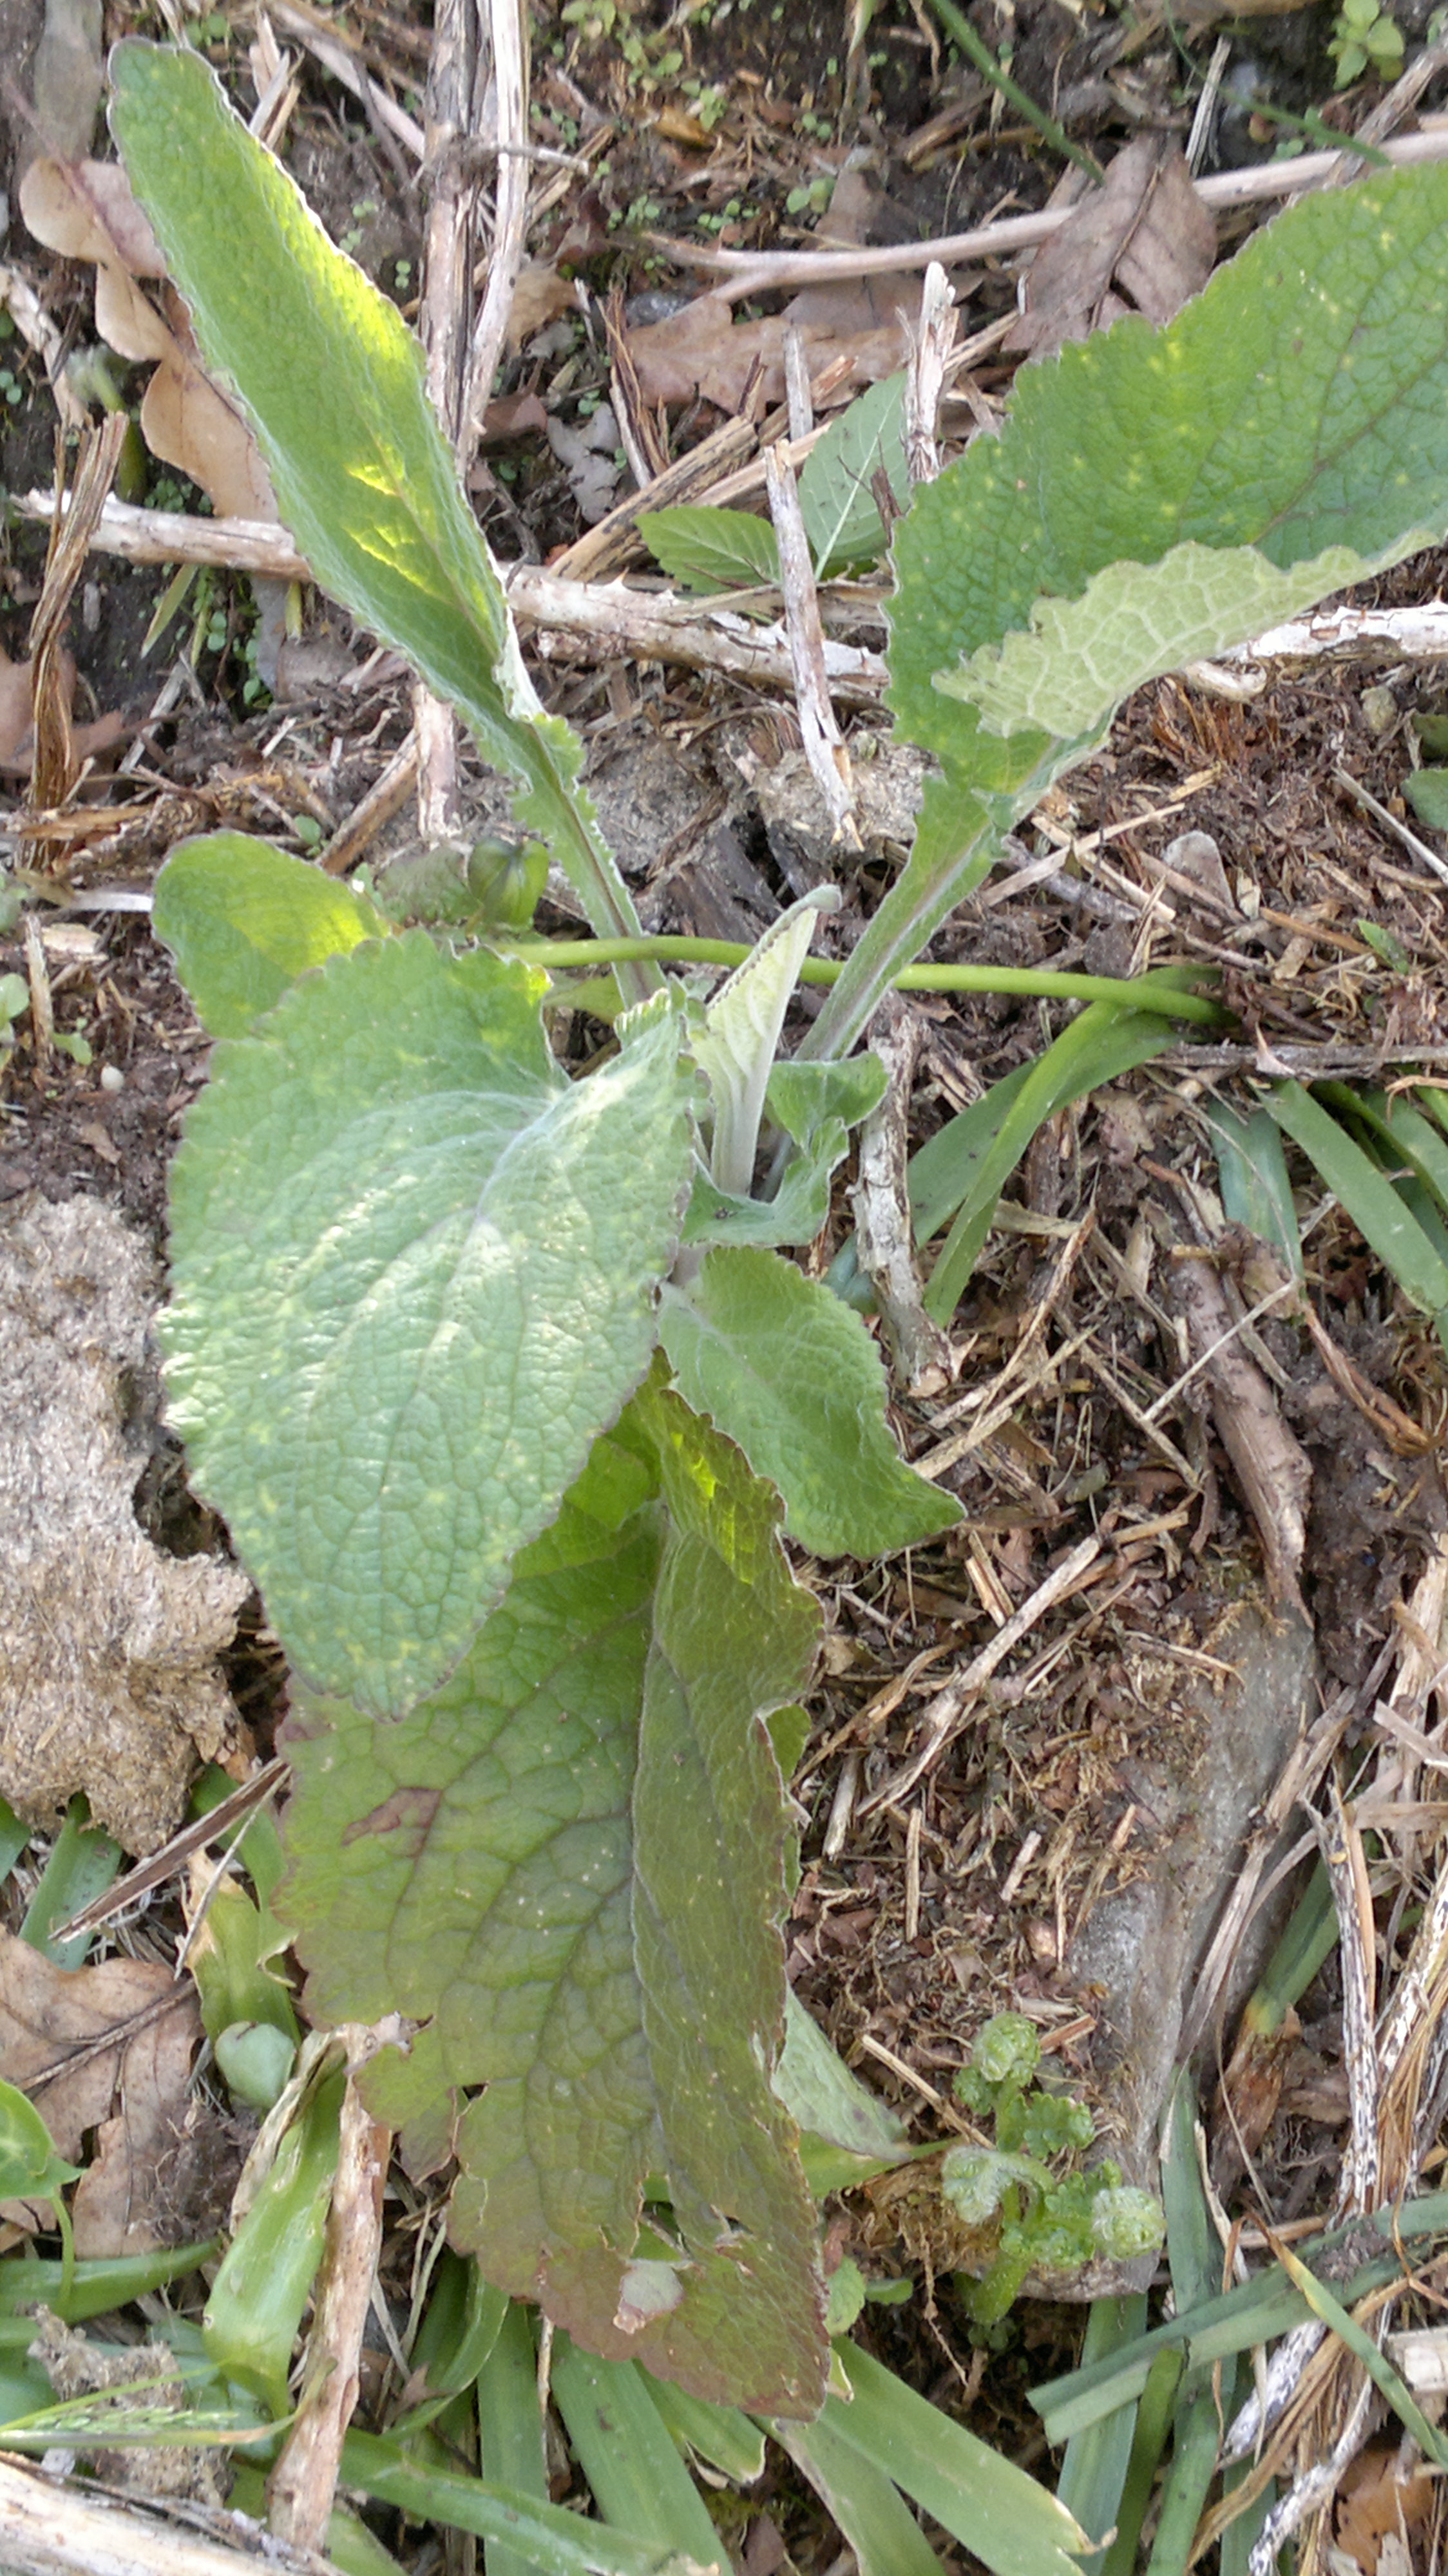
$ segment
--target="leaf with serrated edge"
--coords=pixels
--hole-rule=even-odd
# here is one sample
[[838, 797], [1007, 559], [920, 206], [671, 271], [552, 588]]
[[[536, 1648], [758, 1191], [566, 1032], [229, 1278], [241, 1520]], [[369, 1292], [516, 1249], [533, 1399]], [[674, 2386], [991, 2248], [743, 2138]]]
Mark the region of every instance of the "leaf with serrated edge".
[[552, 1517], [598, 1434], [643, 1376], [654, 1340], [652, 1292], [672, 1259], [691, 1150], [687, 1071], [679, 1061], [676, 1018], [662, 1002], [637, 1015], [618, 1059], [574, 1086], [552, 1064], [538, 1021], [539, 978], [484, 951], [449, 959], [420, 931], [335, 958], [287, 995], [251, 1036], [219, 1045], [172, 1174], [173, 1302], [163, 1325], [174, 1423], [187, 1440], [196, 1486], [222, 1511], [296, 1669], [311, 1686], [347, 1692], [378, 1714], [397, 1714], [452, 1668], [503, 1589], [511, 1559]]
[[[405, 2059], [384, 2051], [365, 2081], [403, 2131], [404, 2153], [448, 2133], [450, 2098], [484, 2085], [458, 2122], [453, 2240], [510, 2294], [534, 2298], [588, 2348], [632, 2359], [708, 2398], [807, 2416], [821, 2401], [826, 2361], [813, 2212], [771, 2079], [782, 2023], [785, 1805], [761, 1713], [803, 1688], [815, 1649], [819, 1613], [790, 1576], [777, 1540], [778, 1504], [725, 1442], [675, 1398], [648, 1386], [604, 1439], [554, 1525], [518, 1561], [511, 1587], [450, 1682], [397, 1725], [380, 1725], [340, 1702], [304, 1707], [287, 1733], [297, 1783], [286, 1826], [293, 1867], [278, 1900], [309, 1971], [309, 2007], [327, 2022], [399, 2012], [423, 2025]], [[636, 2252], [676, 2264], [683, 2295], [670, 2309], [616, 2323]], [[645, 2178], [664, 2172], [674, 2202], [668, 2237], [637, 2244]]]
[[[1086, 734], [1108, 719], [1123, 699], [1148, 680], [1230, 648], [1293, 616], [1331, 592], [1358, 582], [1385, 568], [1341, 546], [1282, 571], [1256, 548], [1214, 549], [1189, 541], [1150, 566], [1134, 561], [1116, 563], [1093, 577], [1078, 600], [1040, 599], [1032, 608], [1028, 627], [978, 651], [957, 670], [936, 674], [937, 690], [977, 706], [989, 730], [1004, 735], [1033, 727], [1067, 739]], [[1387, 563], [1430, 542], [1428, 530], [1417, 530], [1389, 551]]]
[[905, 376], [898, 372], [863, 391], [831, 422], [801, 468], [798, 485], [801, 512], [817, 575], [823, 577], [877, 560], [887, 540], [873, 488], [873, 476], [883, 468], [897, 501], [903, 505], [908, 492], [903, 441]]
[[152, 928], [169, 950], [205, 1028], [213, 1037], [240, 1036], [302, 974], [329, 958], [388, 932], [390, 926], [366, 897], [313, 865], [249, 835], [225, 830], [178, 844], [156, 881]]
[[974, 712], [939, 692], [935, 676], [1026, 625], [1036, 598], [1077, 599], [1095, 574], [1129, 558], [1153, 563], [1188, 539], [1223, 548], [1254, 546], [1283, 569], [1339, 544], [1370, 560], [1386, 560], [1448, 522], [1448, 171], [1382, 174], [1304, 201], [1258, 234], [1162, 332], [1133, 316], [1019, 375], [1002, 435], [980, 438], [934, 482], [920, 486], [894, 540], [890, 700], [901, 736], [936, 754], [943, 774], [927, 782], [913, 857], [871, 921], [803, 1046], [807, 1055], [843, 1053], [864, 1024], [883, 978], [908, 962], [989, 864], [996, 836], [1091, 739], [1065, 745], [1046, 735], [984, 736]]
[[779, 578], [778, 544], [770, 521], [718, 506], [678, 506], [644, 513], [638, 521], [639, 531], [669, 578], [703, 594], [740, 586], [776, 585]]
[[732, 1247], [711, 1252], [687, 1290], [666, 1286], [660, 1303], [660, 1337], [684, 1396], [741, 1447], [757, 1474], [770, 1478], [783, 1494], [788, 1533], [816, 1554], [868, 1557], [910, 1546], [957, 1523], [960, 1505], [905, 1466], [885, 1424], [885, 1370], [862, 1321], [823, 1286], [769, 1252]]
[[265, 455], [282, 517], [321, 584], [418, 668], [435, 692], [458, 708], [488, 759], [519, 784], [516, 814], [547, 841], [601, 936], [637, 934], [637, 914], [578, 782], [582, 747], [562, 720], [545, 716], [521, 661], [500, 581], [425, 393], [421, 350], [393, 304], [329, 241], [281, 165], [246, 132], [201, 56], [126, 39], [111, 51], [112, 127], [132, 182], [188, 305], [207, 367], [234, 385]]

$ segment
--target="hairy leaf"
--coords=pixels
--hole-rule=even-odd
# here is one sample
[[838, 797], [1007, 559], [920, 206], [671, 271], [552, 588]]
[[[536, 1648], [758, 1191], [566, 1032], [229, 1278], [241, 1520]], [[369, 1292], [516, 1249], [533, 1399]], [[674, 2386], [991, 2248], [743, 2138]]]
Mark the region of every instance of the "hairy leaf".
[[827, 887], [812, 891], [776, 919], [710, 1002], [692, 1036], [692, 1050], [708, 1079], [712, 1101], [711, 1174], [724, 1191], [741, 1194], [749, 1192], [768, 1083], [788, 1006], [822, 911], [839, 909], [838, 889]]
[[1092, 739], [1026, 729], [1004, 737], [983, 733], [977, 711], [942, 693], [935, 678], [1026, 625], [1037, 599], [1078, 600], [1094, 577], [1118, 562], [1155, 564], [1181, 544], [1257, 549], [1282, 571], [1343, 546], [1368, 561], [1387, 561], [1448, 522], [1448, 171], [1380, 175], [1303, 201], [1255, 237], [1163, 331], [1131, 317], [1019, 375], [1004, 433], [977, 439], [959, 462], [918, 492], [895, 537], [896, 594], [891, 611], [891, 700], [901, 735], [937, 755], [942, 775], [928, 782], [913, 857], [864, 934], [805, 1044], [808, 1054], [842, 1053], [862, 1026], [883, 977], [908, 960], [989, 865], [995, 838]]
[[772, 1066], [766, 1089], [766, 1109], [797, 1146], [773, 1197], [759, 1199], [720, 1190], [702, 1164], [698, 1169], [682, 1236], [686, 1244], [740, 1243], [767, 1246], [808, 1244], [819, 1234], [829, 1215], [831, 1177], [848, 1150], [850, 1128], [871, 1113], [883, 1096], [887, 1078], [881, 1059], [868, 1052], [845, 1060], [826, 1063], [785, 1060]]
[[[518, 1560], [511, 1588], [449, 1683], [397, 1725], [379, 1725], [345, 1703], [311, 1705], [289, 1729], [297, 1786], [287, 1821], [293, 1866], [279, 1905], [298, 1931], [313, 2012], [329, 2022], [398, 2011], [422, 2025], [405, 2060], [386, 2052], [368, 2073], [368, 2090], [416, 2163], [456, 2150], [463, 2170], [453, 2208], [453, 2240], [510, 2294], [535, 2298], [583, 2344], [678, 2380], [701, 2396], [809, 2415], [821, 2400], [826, 2359], [812, 2217], [787, 2119], [770, 2091], [782, 2031], [785, 1807], [762, 1712], [798, 1693], [813, 1659], [818, 1613], [788, 1574], [777, 1540], [778, 1503], [709, 1426], [651, 1383], [603, 1440], [552, 1528]], [[639, 2236], [645, 2181], [665, 2175], [670, 2203]]]
[[545, 716], [523, 666], [500, 583], [425, 391], [421, 349], [392, 303], [330, 242], [277, 160], [249, 135], [199, 54], [126, 40], [112, 50], [112, 131], [191, 315], [208, 368], [231, 381], [257, 433], [285, 523], [329, 592], [413, 662], [436, 692], [458, 708], [488, 759], [518, 783], [517, 815], [549, 843], [601, 936], [637, 933], [635, 909], [578, 784], [582, 748], [562, 720]]
[[739, 1444], [757, 1474], [769, 1477], [783, 1495], [788, 1533], [817, 1554], [867, 1557], [906, 1547], [955, 1524], [961, 1508], [903, 1464], [884, 1419], [885, 1378], [878, 1352], [860, 1320], [825, 1287], [769, 1254], [745, 1247], [712, 1251], [688, 1291], [666, 1286], [660, 1306], [660, 1338], [686, 1398]]
[[153, 917], [154, 934], [171, 950], [179, 974], [208, 1032], [214, 1037], [241, 1036], [301, 974], [331, 957], [387, 932], [390, 926], [367, 898], [310, 863], [246, 834], [223, 831], [182, 842], [172, 851], [156, 882]]
[[400, 1712], [452, 1668], [504, 1586], [512, 1556], [551, 1519], [596, 1436], [642, 1378], [653, 1343], [652, 1291], [671, 1261], [691, 1148], [686, 1086], [672, 1014], [653, 1004], [600, 1074], [570, 1086], [551, 1062], [537, 1019], [538, 977], [484, 952], [450, 960], [419, 931], [337, 957], [281, 1001], [250, 1037], [222, 1042], [173, 1171], [172, 1235], [175, 1293], [163, 1330], [175, 1422], [188, 1441], [197, 1486], [221, 1509], [299, 1674], [314, 1687], [347, 1691], [378, 1714]]
[[[973, 654], [958, 670], [937, 673], [935, 685], [943, 694], [975, 705], [990, 732], [1006, 735], [1033, 727], [1067, 740], [1100, 732], [1123, 699], [1146, 681], [1221, 650], [1224, 645], [1283, 622], [1331, 592], [1362, 580], [1384, 567], [1340, 546], [1281, 570], [1255, 547], [1213, 548], [1191, 541], [1175, 547], [1155, 565], [1123, 560], [1094, 575], [1079, 599], [1038, 599], [1026, 627]], [[1388, 550], [1389, 563], [1431, 541], [1430, 531], [1414, 530]]]

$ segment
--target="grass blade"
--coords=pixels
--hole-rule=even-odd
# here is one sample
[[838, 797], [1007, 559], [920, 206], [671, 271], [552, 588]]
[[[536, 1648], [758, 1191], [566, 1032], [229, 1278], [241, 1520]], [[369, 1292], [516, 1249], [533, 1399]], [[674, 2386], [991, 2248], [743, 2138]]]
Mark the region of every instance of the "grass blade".
[[[477, 2377], [476, 2394], [480, 2466], [490, 2480], [546, 2507], [550, 2499], [543, 2425], [537, 2378], [537, 2357], [529, 2312], [518, 2303], [510, 2303], [495, 2342]], [[537, 2562], [510, 2544], [490, 2537], [487, 2543], [487, 2576], [530, 2576]]]
[[1157, 2355], [1137, 2409], [1135, 2431], [1117, 2510], [1115, 2536], [1097, 2562], [1103, 2576], [1135, 2576], [1141, 2534], [1161, 2460], [1174, 2425], [1174, 2405], [1182, 2372], [1178, 2355], [1165, 2353]]
[[762, 2476], [765, 2465], [765, 2438], [762, 2430], [738, 2409], [704, 2400], [643, 2370], [641, 2381], [674, 2443], [705, 2461], [736, 2486], [750, 2486]]
[[[1138, 2403], [1130, 2398], [1111, 2413], [1082, 2428], [1069, 2440], [1057, 2482], [1057, 2497], [1093, 2542], [1104, 2543], [1116, 2525], [1137, 2427]], [[1137, 2341], [1146, 2323], [1147, 2303], [1144, 2293], [1098, 2299], [1091, 2304], [1082, 2354], [1085, 2367], [1117, 2353]], [[1098, 2549], [1083, 2562], [1089, 2576], [1102, 2576], [1104, 2554]]]
[[[628, 2536], [517, 2491], [457, 2473], [422, 2470], [407, 2462], [395, 2445], [382, 2438], [355, 2431], [345, 2437], [339, 2483], [403, 2511], [416, 2521], [438, 2523], [482, 2537], [489, 2546], [489, 2576], [494, 2576], [498, 2543], [512, 2553], [520, 2576], [707, 2576], [699, 2561], [660, 2551], [657, 2543]], [[717, 2549], [707, 2566], [717, 2565]]]
[[1441, 1334], [1448, 1340], [1448, 1268], [1390, 1181], [1314, 1095], [1295, 1082], [1281, 1082], [1272, 1086], [1265, 1103], [1277, 1123], [1298, 1143], [1370, 1247], [1411, 1301], [1433, 1318]]
[[[1121, 2354], [1066, 2375], [1031, 2392], [1031, 2403], [1041, 2415], [1048, 2440], [1055, 2444], [1142, 2392], [1157, 2350], [1187, 2344], [1193, 2366], [1205, 2366], [1276, 2338], [1314, 2313], [1298, 2288], [1281, 2270], [1269, 2271], [1154, 2328]], [[1382, 2238], [1407, 2242], [1448, 2233], [1448, 2193], [1440, 2193], [1354, 2222], [1354, 2229], [1370, 2227]], [[1341, 2289], [1349, 2305], [1395, 2276], [1401, 2266], [1395, 2251], [1365, 2263]], [[1303, 2259], [1318, 2265], [1344, 2243], [1350, 2231], [1339, 2227], [1303, 2248]]]
[[61, 1945], [51, 1941], [51, 1932], [108, 1890], [118, 1873], [122, 1857], [119, 1846], [100, 1829], [91, 1825], [84, 1798], [72, 1799], [63, 1826], [54, 1843], [22, 1923], [21, 1938], [65, 1970], [82, 1965], [96, 1935], [84, 1933]]
[[1074, 2559], [1090, 2544], [1072, 2515], [1034, 2479], [990, 2449], [852, 2343], [835, 2346], [853, 2391], [851, 2404], [827, 2401], [826, 2416], [848, 2442], [999, 2576], [1080, 2576]]
[[1213, 1102], [1201, 1112], [1215, 1143], [1223, 1208], [1229, 1221], [1244, 1226], [1279, 1253], [1291, 1276], [1302, 1279], [1303, 1261], [1299, 1227], [1280, 1131], [1268, 1112], [1258, 1108], [1245, 1117], [1221, 1103]]
[[891, 2479], [844, 2437], [836, 2417], [849, 2411], [831, 2398], [822, 2417], [809, 2426], [777, 2420], [772, 2433], [822, 2499], [858, 2561], [859, 2576], [942, 2576], [942, 2564]]
[[560, 2331], [554, 2347], [551, 2380], [554, 2399], [603, 2521], [676, 2554], [724, 2570], [723, 2548], [701, 2496], [635, 2365], [584, 2352]]
[[1440, 2469], [1448, 2469], [1448, 2438], [1425, 2417], [1396, 2368], [1322, 2281], [1316, 2277], [1285, 2243], [1272, 2239], [1274, 2254], [1313, 2312], [1353, 2352], [1423, 2454]]
[[[961, 1121], [953, 1121], [911, 1162], [911, 1203], [917, 1206], [917, 1240], [924, 1242], [944, 1219], [954, 1181], [964, 1182], [952, 1229], [937, 1260], [924, 1297], [925, 1309], [938, 1324], [946, 1323], [962, 1295], [979, 1249], [983, 1211], [987, 1228], [1000, 1190], [1042, 1124], [1059, 1109], [1158, 1054], [1173, 1042], [1159, 1021], [1140, 1012], [1095, 1003], [1082, 1012], [1022, 1076], [1005, 1078], [1014, 1087], [1002, 1101], [1003, 1083], [961, 1116], [972, 1123], [957, 1136]], [[994, 1120], [978, 1116], [988, 1101], [996, 1104]], [[915, 1169], [929, 1154], [932, 1158], [922, 1174]]]

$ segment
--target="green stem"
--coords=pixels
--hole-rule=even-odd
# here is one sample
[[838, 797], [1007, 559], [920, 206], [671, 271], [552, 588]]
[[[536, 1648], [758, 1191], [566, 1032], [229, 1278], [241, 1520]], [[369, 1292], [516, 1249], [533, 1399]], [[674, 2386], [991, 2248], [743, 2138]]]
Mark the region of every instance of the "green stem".
[[[930, 992], [1013, 994], [1039, 998], [1114, 1003], [1120, 1007], [1158, 1011], [1164, 1016], [1218, 1026], [1223, 1015], [1210, 998], [1156, 985], [1148, 978], [1131, 979], [991, 966], [930, 965], [905, 968], [890, 980], [897, 990]], [[752, 952], [740, 943], [708, 938], [661, 936], [507, 944], [505, 954], [546, 969], [597, 968], [638, 961], [736, 967]], [[842, 961], [805, 959], [799, 981], [809, 984], [833, 986], [845, 970]]]
[[1053, 149], [1099, 183], [1105, 176], [1101, 166], [1087, 149], [1074, 143], [1057, 121], [1016, 84], [952, 0], [933, 0], [933, 7], [952, 38], [1007, 101], [1036, 128]]

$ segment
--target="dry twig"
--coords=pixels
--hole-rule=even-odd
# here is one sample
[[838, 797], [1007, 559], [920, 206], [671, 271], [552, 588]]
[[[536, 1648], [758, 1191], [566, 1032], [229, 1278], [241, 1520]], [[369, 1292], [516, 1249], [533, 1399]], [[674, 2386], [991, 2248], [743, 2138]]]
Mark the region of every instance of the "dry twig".
[[778, 547], [786, 629], [804, 752], [830, 815], [835, 842], [855, 851], [861, 846], [853, 810], [853, 790], [849, 756], [838, 726], [831, 701], [817, 591], [793, 467], [781, 447], [773, 447], [766, 454], [767, 488]]

